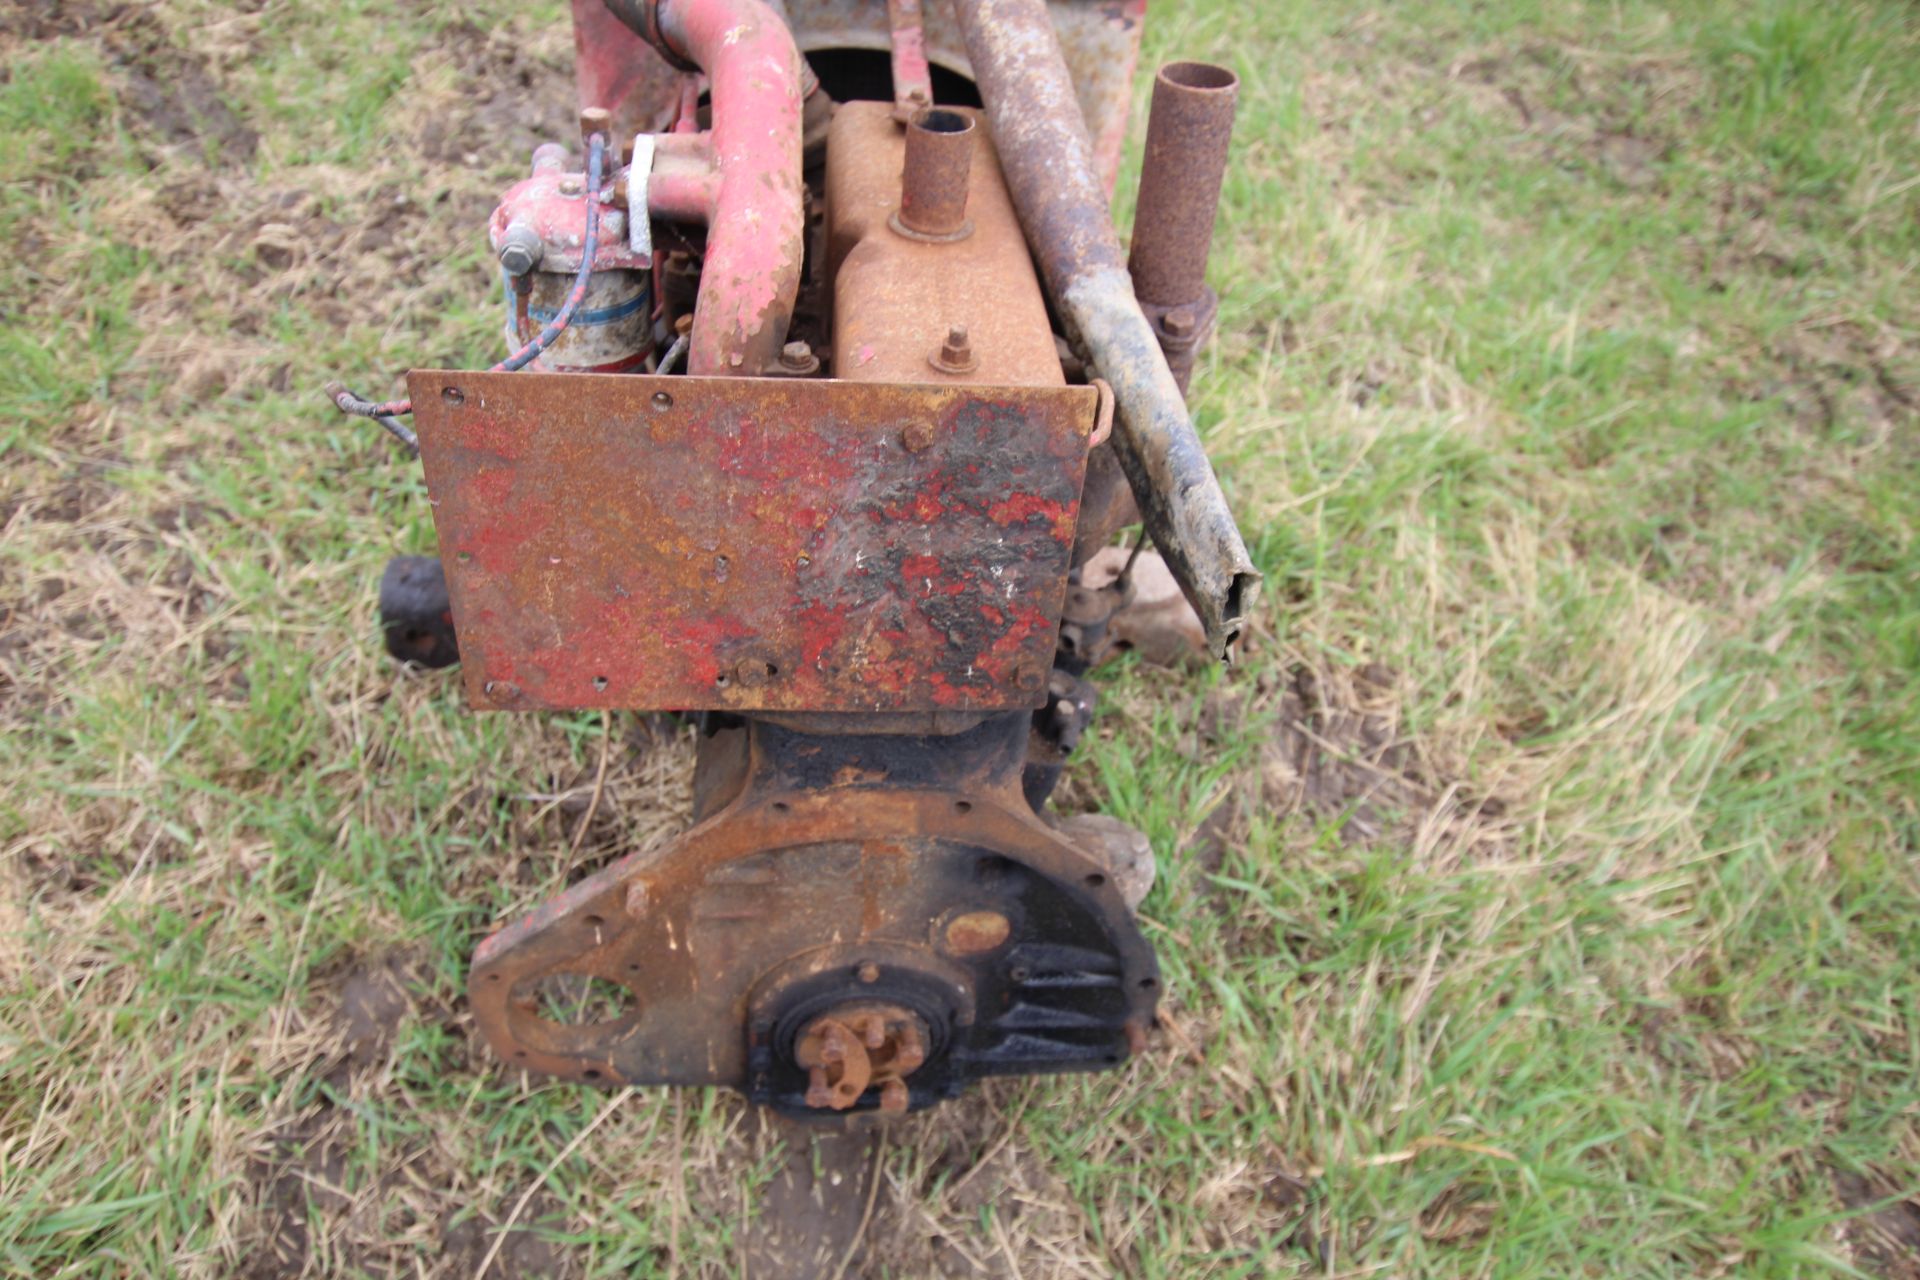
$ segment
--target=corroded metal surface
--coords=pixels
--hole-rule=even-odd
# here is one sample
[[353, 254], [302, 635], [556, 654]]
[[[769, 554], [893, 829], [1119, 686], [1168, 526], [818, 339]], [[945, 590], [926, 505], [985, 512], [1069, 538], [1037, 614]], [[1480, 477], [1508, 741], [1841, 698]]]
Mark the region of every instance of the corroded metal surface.
[[664, 130], [673, 124], [683, 72], [668, 63], [607, 7], [605, 0], [571, 0], [575, 45], [575, 74], [580, 106], [612, 109], [616, 137]]
[[1238, 87], [1237, 77], [1227, 68], [1204, 63], [1176, 62], [1162, 68], [1155, 82], [1128, 265], [1134, 287], [1182, 391], [1186, 391], [1197, 352], [1210, 335], [1219, 304], [1205, 277], [1231, 138]]
[[608, 7], [667, 60], [683, 59], [704, 70], [710, 87], [712, 121], [710, 144], [715, 176], [700, 286], [688, 352], [688, 372], [701, 376], [754, 375], [775, 368], [790, 323], [803, 265], [805, 189], [802, 177], [802, 64], [789, 27], [761, 0], [619, 0]]
[[978, 127], [972, 115], [950, 109], [921, 109], [906, 123], [905, 149], [896, 229], [935, 240], [957, 238], [971, 232], [966, 219], [970, 167], [975, 149], [971, 135]]
[[930, 67], [926, 57], [921, 0], [888, 0], [895, 116], [904, 121], [933, 102]]
[[[986, 128], [946, 136], [965, 139], [972, 150], [965, 215], [974, 230], [959, 240], [933, 242], [901, 235], [891, 223], [900, 201], [906, 142], [886, 103], [849, 102], [838, 111], [829, 138], [826, 189], [829, 269], [833, 280], [834, 376], [865, 382], [948, 382], [968, 384], [1058, 386], [1065, 382], [1037, 276]], [[949, 373], [933, 360], [946, 347], [955, 327], [964, 328], [974, 367]]]
[[[1123, 146], [1147, 0], [1054, 0], [1047, 7], [1073, 81], [1075, 101], [1095, 142], [1095, 163], [1105, 188], [1112, 190]], [[887, 0], [788, 0], [788, 9], [801, 50], [866, 49], [883, 52], [891, 48]], [[970, 79], [976, 78], [951, 0], [923, 4], [923, 40], [927, 61]]]
[[1230, 69], [1205, 63], [1175, 62], [1163, 67], [1155, 79], [1128, 265], [1138, 297], [1145, 303], [1170, 306], [1195, 303], [1206, 288], [1206, 271], [1234, 122], [1238, 81]]
[[[593, 1084], [730, 1085], [784, 1111], [864, 1111], [928, 1106], [986, 1075], [1109, 1068], [1137, 1050], [1158, 1000], [1158, 972], [1107, 861], [1057, 834], [1034, 816], [1019, 792], [1028, 717], [1009, 712], [959, 734], [932, 737], [801, 734], [760, 722], [732, 731], [746, 751], [745, 772], [731, 798], [678, 841], [619, 860], [486, 940], [474, 955], [469, 991], [479, 1028], [507, 1063]], [[832, 1091], [847, 1078], [821, 1055], [826, 1018], [867, 1035], [878, 1012], [880, 1045], [869, 1047], [868, 1079], [853, 1098]], [[610, 983], [619, 996], [569, 1020], [538, 1003], [540, 984], [559, 978]], [[1002, 922], [983, 943], [968, 932], [990, 916]]]
[[[1108, 192], [1113, 188], [1122, 153], [1147, 0], [1055, 0], [1048, 7], [1074, 83], [1078, 107], [1087, 122], [1100, 181]], [[581, 105], [614, 108], [619, 136], [663, 130], [672, 123], [681, 74], [607, 9], [605, 0], [573, 0], [577, 75]], [[888, 0], [786, 0], [785, 7], [800, 50], [859, 49], [890, 53], [894, 47]], [[924, 60], [971, 79], [968, 53], [948, 0], [921, 0], [921, 43]]]
[[1185, 407], [1183, 394], [1135, 297], [1096, 172], [1085, 122], [1074, 107], [1073, 84], [1042, 0], [955, 0], [1010, 192], [1052, 295], [1101, 376], [1111, 383], [1117, 408], [1114, 449], [1155, 542], [1205, 625], [1211, 651], [1230, 657], [1260, 581]]
[[[898, 1114], [908, 1109], [909, 1091], [906, 1078], [926, 1060], [927, 1029], [915, 1012], [896, 1005], [858, 1001], [822, 1014], [802, 1029], [794, 1051], [795, 1064], [810, 1072], [805, 1100], [811, 1108], [848, 1111], [869, 1088], [879, 1088], [879, 1111]], [[877, 965], [860, 971], [878, 980]]]
[[494, 375], [465, 371], [417, 371], [409, 377], [471, 704], [486, 708], [635, 708], [870, 712], [1031, 708], [1045, 695], [1097, 394], [1090, 388], [861, 385], [808, 380]]

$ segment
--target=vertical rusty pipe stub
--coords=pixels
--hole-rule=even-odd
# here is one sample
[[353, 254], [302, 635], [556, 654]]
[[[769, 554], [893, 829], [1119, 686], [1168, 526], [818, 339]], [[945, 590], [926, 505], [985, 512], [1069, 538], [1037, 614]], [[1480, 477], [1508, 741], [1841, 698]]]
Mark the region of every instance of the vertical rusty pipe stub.
[[973, 229], [965, 215], [976, 124], [972, 115], [943, 108], [926, 108], [915, 113], [907, 124], [900, 205], [889, 221], [894, 230], [913, 239], [951, 241], [965, 238]]
[[1197, 62], [1173, 62], [1162, 68], [1154, 83], [1128, 268], [1140, 301], [1151, 306], [1178, 307], [1198, 303], [1206, 291], [1206, 270], [1236, 110], [1238, 79], [1228, 68]]

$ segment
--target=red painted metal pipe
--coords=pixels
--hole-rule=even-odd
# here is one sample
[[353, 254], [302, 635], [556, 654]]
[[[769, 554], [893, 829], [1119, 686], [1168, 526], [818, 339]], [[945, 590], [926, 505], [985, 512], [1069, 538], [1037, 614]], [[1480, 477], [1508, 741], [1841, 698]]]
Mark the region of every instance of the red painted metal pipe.
[[718, 193], [719, 176], [714, 166], [711, 134], [703, 132], [654, 134], [655, 149], [652, 170], [646, 181], [648, 211], [655, 217], [668, 221], [705, 223], [712, 217]]
[[608, 8], [672, 60], [694, 63], [706, 72], [711, 88], [712, 122], [710, 140], [715, 172], [707, 245], [688, 356], [688, 372], [697, 375], [755, 375], [774, 367], [784, 343], [799, 285], [804, 241], [801, 59], [789, 29], [763, 0], [609, 0]]

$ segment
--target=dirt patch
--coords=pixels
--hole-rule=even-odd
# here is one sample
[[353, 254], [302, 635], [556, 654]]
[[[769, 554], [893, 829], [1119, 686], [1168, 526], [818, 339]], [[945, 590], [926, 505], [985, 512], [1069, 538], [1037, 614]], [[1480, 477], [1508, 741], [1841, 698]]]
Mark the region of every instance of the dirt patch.
[[1248, 690], [1228, 689], [1211, 694], [1201, 709], [1198, 732], [1205, 751], [1234, 751], [1252, 739], [1247, 765], [1225, 789], [1226, 795], [1196, 829], [1185, 852], [1204, 872], [1218, 871], [1227, 850], [1243, 842], [1248, 821], [1257, 813], [1271, 819], [1295, 813], [1319, 823], [1335, 823], [1343, 844], [1356, 845], [1403, 837], [1411, 825], [1432, 816], [1444, 803], [1448, 822], [1488, 825], [1504, 816], [1506, 804], [1497, 797], [1474, 797], [1443, 776], [1421, 753], [1400, 722], [1398, 676], [1383, 664], [1367, 663], [1351, 670], [1297, 666]]
[[1902, 1187], [1885, 1178], [1836, 1169], [1831, 1173], [1836, 1194], [1847, 1212], [1867, 1211], [1840, 1224], [1839, 1233], [1856, 1266], [1883, 1280], [1920, 1280], [1920, 1189], [1910, 1183]]
[[[235, 1273], [247, 1280], [283, 1280], [312, 1275], [426, 1275], [465, 1278], [474, 1276], [495, 1240], [502, 1217], [518, 1202], [523, 1189], [510, 1191], [496, 1212], [463, 1204], [442, 1184], [452, 1182], [430, 1145], [416, 1143], [386, 1156], [371, 1180], [361, 1173], [357, 1134], [348, 1113], [328, 1105], [268, 1136], [266, 1147], [247, 1164], [248, 1183], [257, 1189], [260, 1230], [244, 1242], [245, 1258]], [[563, 1204], [546, 1191], [536, 1193], [510, 1229], [488, 1273], [500, 1277], [569, 1277], [579, 1274], [578, 1262], [556, 1237], [569, 1228]]]
[[1895, 429], [1920, 417], [1920, 374], [1904, 343], [1894, 334], [1873, 333], [1850, 321], [1818, 330], [1797, 329], [1776, 341], [1766, 352], [1771, 368], [1750, 390], [1755, 398], [1780, 398], [1798, 422], [1822, 433], [1830, 432], [1843, 423], [1854, 428], [1865, 427], [1870, 434], [1866, 445], [1900, 445]]
[[537, 56], [521, 42], [482, 29], [469, 21], [458, 21], [440, 34], [441, 48], [471, 83], [458, 100], [425, 116], [415, 138], [422, 159], [439, 164], [493, 163], [504, 157], [525, 160], [542, 141], [568, 141], [566, 129], [571, 120], [567, 107], [574, 95], [570, 66]]
[[908, 1276], [954, 1278], [988, 1275], [1053, 1275], [1062, 1256], [1095, 1257], [1103, 1252], [1093, 1240], [1082, 1208], [1049, 1164], [1017, 1138], [1029, 1090], [1009, 1083], [989, 1085], [895, 1127], [888, 1148], [911, 1153], [890, 1163], [891, 1188], [883, 1187], [865, 1245], [849, 1274], [872, 1278]]
[[1682, 72], [1661, 63], [1640, 63], [1604, 68], [1583, 66], [1574, 51], [1536, 42], [1511, 52], [1492, 52], [1441, 68], [1433, 64], [1422, 68], [1429, 76], [1443, 70], [1445, 82], [1487, 116], [1511, 118], [1521, 132], [1520, 146], [1556, 167], [1611, 183], [1627, 192], [1657, 188], [1663, 167], [1679, 149], [1675, 138], [1652, 129], [1648, 122], [1683, 116], [1694, 86]]
[[175, 151], [202, 155], [220, 167], [240, 167], [252, 162], [261, 138], [228, 104], [220, 85], [201, 56], [176, 44], [153, 16], [134, 8], [118, 8], [79, 19], [75, 29], [96, 31], [102, 48], [110, 57], [115, 95], [140, 136], [160, 150], [149, 157], [156, 164], [162, 153]]
[[427, 996], [429, 977], [427, 957], [421, 952], [392, 952], [351, 969], [340, 985], [338, 1023], [347, 1062], [358, 1068], [383, 1061], [399, 1033], [404, 1019], [415, 1012], [417, 1004]]
[[[101, 23], [103, 7], [81, 0], [10, 0], [0, 4], [0, 30], [10, 31], [27, 41], [44, 41], [83, 35]], [[105, 6], [105, 12], [117, 11], [118, 6]]]
[[[523, 1277], [555, 1280], [580, 1274], [580, 1268], [566, 1248], [552, 1237], [568, 1229], [563, 1207], [549, 1192], [536, 1193], [508, 1232], [486, 1274], [498, 1277]], [[500, 1224], [491, 1214], [449, 1211], [440, 1224], [443, 1248], [439, 1273], [451, 1277], [475, 1277], [493, 1246]]]
[[[245, 1169], [254, 1198], [250, 1223], [238, 1232], [244, 1259], [236, 1273], [253, 1280], [320, 1274], [419, 1274], [472, 1277], [492, 1245], [499, 1227], [524, 1191], [524, 1184], [479, 1201], [465, 1176], [430, 1134], [382, 1145], [372, 1165], [352, 1107], [339, 1100], [376, 1088], [410, 1020], [435, 1019], [455, 1038], [467, 1025], [459, 1007], [434, 997], [432, 957], [419, 949], [380, 953], [344, 966], [332, 980], [334, 1008], [320, 1019], [319, 1054], [309, 1073], [326, 1083], [321, 1101], [263, 1134]], [[562, 1203], [543, 1190], [534, 1195], [507, 1234], [489, 1273], [496, 1276], [565, 1277], [579, 1274], [577, 1260], [556, 1237], [570, 1226]]]

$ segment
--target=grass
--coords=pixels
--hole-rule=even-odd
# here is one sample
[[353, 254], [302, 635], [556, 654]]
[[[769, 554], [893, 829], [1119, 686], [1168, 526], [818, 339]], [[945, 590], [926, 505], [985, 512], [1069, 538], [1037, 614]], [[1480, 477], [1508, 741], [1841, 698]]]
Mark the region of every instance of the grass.
[[[1242, 116], [1217, 255], [1223, 333], [1197, 376], [1196, 407], [1269, 582], [1257, 651], [1230, 674], [1119, 668], [1063, 804], [1111, 812], [1153, 836], [1161, 880], [1143, 909], [1168, 977], [1171, 1026], [1122, 1077], [1008, 1083], [898, 1135], [878, 1201], [874, 1274], [1914, 1276], [1920, 1227], [1920, 411], [1920, 30], [1903, 4], [1464, 2], [1367, 9], [1156, 1], [1147, 56], [1226, 59], [1243, 74]], [[570, 44], [561, 5], [228, 5], [167, 0], [140, 9], [16, 6], [0, 29], [0, 451], [0, 1190], [0, 1269], [21, 1275], [470, 1274], [498, 1221], [604, 1100], [503, 1072], [475, 1039], [459, 992], [466, 954], [490, 922], [553, 891], [601, 749], [598, 717], [472, 717], [447, 678], [398, 673], [377, 654], [371, 588], [387, 556], [433, 545], [422, 485], [377, 434], [332, 417], [312, 388], [341, 371], [383, 394], [406, 366], [481, 362], [497, 338], [476, 227], [534, 139], [568, 130]], [[558, 1166], [505, 1253], [522, 1273], [723, 1275], [768, 1164], [726, 1097], [641, 1093]], [[686, 743], [623, 716], [590, 857], [673, 832], [687, 801]], [[405, 977], [398, 1029], [356, 1044], [340, 1019], [348, 988], [384, 963]]]

